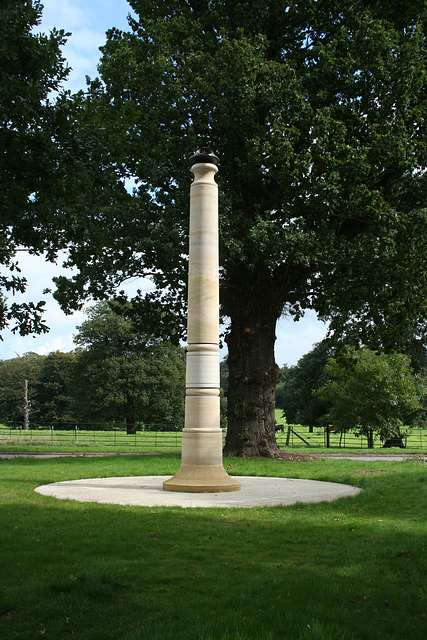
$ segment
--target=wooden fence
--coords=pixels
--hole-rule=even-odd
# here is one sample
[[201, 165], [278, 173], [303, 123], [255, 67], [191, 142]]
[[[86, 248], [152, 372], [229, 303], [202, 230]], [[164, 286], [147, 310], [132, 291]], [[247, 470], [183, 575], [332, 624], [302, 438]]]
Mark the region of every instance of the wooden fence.
[[[47, 428], [30, 428], [26, 430], [19, 427], [0, 426], [0, 445], [45, 447], [79, 448], [110, 449], [153, 452], [158, 451], [180, 451], [182, 439], [180, 426], [154, 425], [145, 430], [139, 430], [131, 434], [120, 428], [100, 430], [99, 425], [92, 429], [86, 424], [65, 429], [54, 426]], [[356, 436], [353, 432], [346, 433], [328, 432], [322, 428], [314, 428], [311, 433], [309, 428], [298, 425], [284, 425], [276, 434], [277, 443], [281, 449], [329, 447], [335, 449], [368, 449], [368, 439], [364, 436]], [[427, 429], [412, 429], [403, 439], [404, 448], [416, 450], [427, 448]], [[382, 448], [385, 444], [374, 436], [372, 445], [377, 449]]]

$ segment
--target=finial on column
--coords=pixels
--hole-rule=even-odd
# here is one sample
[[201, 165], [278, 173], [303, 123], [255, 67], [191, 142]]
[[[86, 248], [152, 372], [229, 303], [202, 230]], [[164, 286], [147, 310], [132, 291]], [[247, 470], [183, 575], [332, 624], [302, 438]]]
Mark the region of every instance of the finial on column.
[[218, 167], [219, 163], [219, 159], [213, 152], [213, 151], [206, 147], [201, 147], [203, 148], [198, 149], [194, 155], [190, 159], [191, 167], [195, 164], [204, 163], [208, 163], [213, 164]]

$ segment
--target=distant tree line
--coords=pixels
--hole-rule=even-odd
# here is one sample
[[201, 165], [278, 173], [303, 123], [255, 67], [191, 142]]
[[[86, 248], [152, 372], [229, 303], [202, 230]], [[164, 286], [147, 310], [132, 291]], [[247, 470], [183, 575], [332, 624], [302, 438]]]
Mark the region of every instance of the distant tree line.
[[182, 426], [184, 422], [185, 349], [165, 340], [155, 339], [139, 331], [131, 317], [131, 307], [121, 308], [120, 314], [113, 303], [104, 302], [98, 304], [88, 312], [88, 318], [79, 328], [75, 337], [76, 349], [68, 353], [57, 351], [44, 356], [29, 352], [21, 357], [0, 361], [0, 423], [22, 425], [24, 416], [24, 382], [28, 381], [28, 398], [30, 405], [30, 425], [45, 426], [70, 426], [70, 423], [86, 424], [100, 428], [114, 424], [126, 425], [127, 431], [131, 432], [141, 426]]

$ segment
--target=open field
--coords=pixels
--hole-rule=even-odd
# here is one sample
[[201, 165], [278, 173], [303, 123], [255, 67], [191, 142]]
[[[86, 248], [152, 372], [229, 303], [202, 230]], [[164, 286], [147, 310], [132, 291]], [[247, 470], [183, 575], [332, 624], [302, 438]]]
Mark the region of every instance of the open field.
[[[0, 425], [0, 445], [3, 450], [52, 451], [82, 451], [93, 450], [101, 452], [164, 452], [181, 451], [181, 431], [141, 431], [128, 435], [125, 431], [115, 430], [108, 431], [84, 429], [59, 430], [52, 428], [23, 431]], [[311, 434], [307, 426], [293, 425], [293, 430], [290, 434], [289, 445], [286, 445], [287, 427], [275, 434], [280, 448], [323, 452], [333, 449], [344, 451], [367, 450], [367, 440], [352, 433], [344, 434], [330, 432], [330, 447], [326, 449], [326, 438], [323, 428], [315, 428]], [[414, 429], [406, 439], [405, 453], [419, 453], [427, 450], [427, 429]], [[384, 449], [379, 439], [374, 438], [374, 447], [377, 452], [390, 453], [390, 449]], [[276, 421], [278, 425], [284, 424], [281, 410], [276, 410]], [[394, 449], [396, 453], [402, 449]]]
[[168, 452], [181, 450], [182, 436], [180, 431], [171, 432], [139, 431], [134, 434], [128, 434], [124, 431], [114, 430], [109, 431], [93, 430], [65, 430], [39, 429], [22, 431], [0, 427], [0, 445], [3, 450], [64, 451], [85, 451], [90, 450], [102, 452], [114, 451], [119, 452], [138, 451], [149, 452]]
[[359, 486], [365, 490], [356, 497], [325, 503], [270, 508], [230, 509], [141, 508], [61, 501], [36, 494], [33, 489], [40, 484], [76, 478], [136, 475], [166, 475], [175, 473], [181, 461], [178, 454], [127, 457], [0, 460], [0, 528], [2, 544], [0, 558], [0, 637], [27, 640], [43, 637], [55, 640], [71, 637], [86, 640], [320, 640], [423, 639], [427, 636], [426, 544], [427, 467], [419, 460], [399, 462], [369, 462], [319, 459], [303, 462], [227, 459], [223, 462], [236, 475], [280, 476], [338, 481]]

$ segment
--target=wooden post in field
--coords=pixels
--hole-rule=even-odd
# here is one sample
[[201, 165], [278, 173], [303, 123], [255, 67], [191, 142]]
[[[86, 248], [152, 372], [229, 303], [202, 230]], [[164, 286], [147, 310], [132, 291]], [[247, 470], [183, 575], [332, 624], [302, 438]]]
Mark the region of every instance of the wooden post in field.
[[29, 427], [29, 412], [28, 391], [28, 381], [26, 378], [24, 381], [24, 401], [23, 408], [24, 412], [23, 425], [23, 429], [28, 431]]

